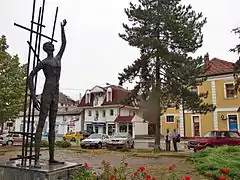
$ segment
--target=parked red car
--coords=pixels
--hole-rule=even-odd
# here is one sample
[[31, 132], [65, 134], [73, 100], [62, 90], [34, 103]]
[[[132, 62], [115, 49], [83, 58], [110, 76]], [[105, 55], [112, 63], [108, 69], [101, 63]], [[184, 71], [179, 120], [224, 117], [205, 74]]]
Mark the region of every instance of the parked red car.
[[196, 151], [204, 149], [207, 147], [214, 147], [227, 145], [232, 146], [240, 145], [240, 133], [236, 131], [208, 131], [204, 137], [192, 140], [189, 141], [187, 147], [188, 145], [188, 149], [193, 149], [196, 153]]

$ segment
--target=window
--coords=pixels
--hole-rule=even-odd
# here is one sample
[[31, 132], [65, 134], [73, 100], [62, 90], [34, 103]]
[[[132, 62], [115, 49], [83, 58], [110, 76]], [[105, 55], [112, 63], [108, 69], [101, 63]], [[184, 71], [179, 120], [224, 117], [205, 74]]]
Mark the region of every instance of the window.
[[167, 116], [166, 117], [166, 123], [173, 123], [174, 121], [174, 116], [173, 115], [169, 115]]
[[240, 138], [240, 135], [236, 132], [229, 132], [229, 136], [232, 138]]
[[96, 110], [95, 112], [96, 116], [99, 116], [99, 112]]
[[196, 86], [192, 87], [190, 89], [191, 92], [195, 92], [195, 93], [199, 94], [198, 89], [198, 87]]
[[103, 110], [102, 115], [104, 118], [106, 116], [106, 112], [107, 111]]
[[90, 92], [87, 92], [86, 95], [85, 102], [86, 104], [90, 103]]
[[99, 114], [99, 113], [96, 109], [95, 114], [96, 118], [95, 116], [96, 120], [98, 120]]
[[235, 98], [236, 97], [235, 94], [236, 96], [235, 92], [235, 88], [233, 83], [227, 83], [229, 84], [225, 84], [225, 98]]
[[132, 116], [135, 116], [136, 112], [134, 110], [132, 114], [134, 115]]
[[114, 114], [114, 110], [112, 109], [110, 109], [110, 116], [113, 116]]
[[90, 109], [88, 112], [88, 116], [92, 116], [92, 113]]

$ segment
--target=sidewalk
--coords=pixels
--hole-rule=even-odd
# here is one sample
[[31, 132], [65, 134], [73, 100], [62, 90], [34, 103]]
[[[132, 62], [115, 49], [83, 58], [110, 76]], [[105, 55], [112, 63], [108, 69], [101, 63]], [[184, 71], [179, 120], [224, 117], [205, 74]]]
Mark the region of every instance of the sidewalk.
[[[155, 143], [154, 144], [154, 140], [137, 139], [139, 140], [134, 140], [135, 142], [135, 148], [138, 149], [151, 149], [153, 148]], [[178, 143], [177, 142], [178, 150], [183, 151], [188, 151], [187, 145], [187, 141], [180, 141], [182, 142]], [[160, 140], [160, 147], [165, 150], [166, 146], [165, 143], [166, 142], [162, 140], [161, 142]], [[173, 144], [171, 141], [170, 147], [171, 145], [171, 150], [173, 150]]]
[[[135, 139], [134, 141], [137, 143], [153, 143], [156, 141], [153, 139]], [[181, 140], [180, 143], [177, 144], [186, 144], [189, 142], [186, 140]], [[161, 139], [160, 144], [164, 143], [165, 145], [165, 141], [163, 139], [162, 141]]]

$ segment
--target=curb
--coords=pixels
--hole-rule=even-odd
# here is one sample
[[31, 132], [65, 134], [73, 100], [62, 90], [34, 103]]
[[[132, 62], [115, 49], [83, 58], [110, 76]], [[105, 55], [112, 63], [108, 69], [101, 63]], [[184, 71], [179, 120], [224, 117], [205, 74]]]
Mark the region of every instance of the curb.
[[134, 157], [149, 158], [153, 158], [168, 157], [183, 158], [187, 158], [191, 156], [188, 154], [180, 154], [182, 155], [178, 154], [163, 154], [165, 153], [161, 154], [148, 154], [142, 155], [144, 154], [140, 155], [142, 154], [136, 154], [132, 153], [134, 154], [127, 154], [127, 156]]

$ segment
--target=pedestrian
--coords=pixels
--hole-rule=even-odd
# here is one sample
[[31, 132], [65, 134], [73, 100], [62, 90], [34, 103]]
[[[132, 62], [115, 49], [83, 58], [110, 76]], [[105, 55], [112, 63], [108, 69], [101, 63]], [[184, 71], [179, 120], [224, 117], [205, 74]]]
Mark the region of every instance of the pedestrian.
[[173, 146], [176, 153], [178, 151], [177, 146], [177, 142], [179, 142], [178, 137], [179, 139], [179, 136], [177, 132], [176, 133], [176, 129], [174, 129], [173, 132]]
[[170, 145], [171, 139], [169, 131], [169, 129], [167, 129], [166, 132], [165, 141], [166, 147], [166, 151], [170, 151]]

